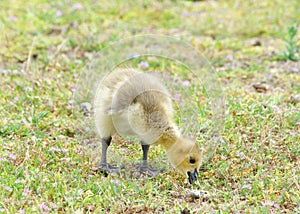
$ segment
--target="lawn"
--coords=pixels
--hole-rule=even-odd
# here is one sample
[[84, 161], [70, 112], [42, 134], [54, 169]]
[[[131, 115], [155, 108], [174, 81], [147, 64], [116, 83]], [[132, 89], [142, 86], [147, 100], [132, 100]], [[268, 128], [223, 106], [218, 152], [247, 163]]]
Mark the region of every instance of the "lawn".
[[[38, 0], [1, 0], [0, 5], [0, 200], [0, 213], [295, 213], [300, 212], [300, 62], [299, 54], [300, 42], [300, 16], [298, 0], [232, 1], [221, 0], [194, 1], [128, 1], [64, 0], [60, 1]], [[213, 146], [213, 152], [204, 152], [198, 181], [192, 185], [187, 185], [185, 176], [170, 167], [162, 148], [153, 146], [150, 156], [152, 166], [168, 168], [165, 172], [153, 178], [140, 177], [131, 172], [141, 158], [141, 149], [136, 139], [114, 136], [114, 142], [109, 151], [111, 162], [126, 167], [123, 174], [105, 176], [96, 171], [101, 152], [98, 137], [93, 125], [93, 115], [80, 109], [79, 104], [83, 102], [92, 102], [90, 90], [101, 73], [101, 61], [111, 53], [117, 61], [112, 64], [118, 67], [136, 67], [145, 71], [162, 71], [167, 79], [171, 78], [169, 87], [173, 95], [176, 112], [175, 120], [185, 134], [197, 139], [200, 145], [206, 148], [217, 128], [219, 142]], [[189, 44], [206, 58], [189, 59], [193, 65], [204, 67], [199, 79], [190, 66], [172, 59], [153, 55], [140, 56], [118, 40], [147, 34], [168, 36], [178, 39], [179, 44]], [[202, 190], [209, 194], [199, 198], [190, 197], [190, 190]], [[210, 85], [220, 88], [216, 97], [211, 92]], [[167, 43], [163, 42], [154, 49], [164, 51]], [[224, 101], [214, 109], [214, 103], [219, 96]], [[129, 58], [126, 62], [118, 60], [124, 52]], [[169, 52], [175, 55], [185, 53], [176, 48]]]

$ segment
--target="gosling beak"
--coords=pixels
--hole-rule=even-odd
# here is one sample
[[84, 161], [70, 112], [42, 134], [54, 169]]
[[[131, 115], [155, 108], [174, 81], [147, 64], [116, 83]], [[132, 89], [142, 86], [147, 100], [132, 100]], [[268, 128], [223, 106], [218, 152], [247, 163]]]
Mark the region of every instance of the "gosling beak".
[[196, 181], [197, 181], [198, 173], [197, 169], [195, 169], [193, 173], [191, 172], [187, 172], [188, 176], [189, 183], [191, 184]]

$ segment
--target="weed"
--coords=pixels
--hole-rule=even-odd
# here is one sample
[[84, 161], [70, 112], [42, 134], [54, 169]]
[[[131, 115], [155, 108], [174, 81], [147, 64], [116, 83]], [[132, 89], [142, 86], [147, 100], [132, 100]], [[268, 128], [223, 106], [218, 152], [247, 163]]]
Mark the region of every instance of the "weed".
[[288, 33], [287, 38], [284, 39], [285, 43], [286, 51], [278, 54], [280, 60], [287, 60], [296, 61], [300, 60], [299, 51], [300, 51], [300, 47], [298, 43], [299, 43], [296, 36], [297, 36], [298, 28], [298, 23], [297, 25], [296, 23], [290, 26], [289, 26], [287, 31]]

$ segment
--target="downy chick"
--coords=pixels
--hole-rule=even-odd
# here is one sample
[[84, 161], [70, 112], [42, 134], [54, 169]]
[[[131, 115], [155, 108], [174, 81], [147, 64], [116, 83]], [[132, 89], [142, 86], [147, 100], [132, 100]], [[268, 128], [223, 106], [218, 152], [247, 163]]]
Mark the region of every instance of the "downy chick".
[[120, 69], [114, 71], [104, 78], [99, 85], [95, 100], [95, 122], [97, 130], [102, 139], [102, 155], [99, 170], [107, 172], [116, 172], [117, 168], [107, 163], [107, 149], [111, 142], [111, 136], [117, 133], [123, 136], [137, 136], [141, 141], [143, 153], [143, 161], [140, 170], [147, 171], [150, 175], [154, 175], [158, 172], [151, 169], [148, 165], [148, 153], [150, 145], [158, 144], [162, 145], [165, 150], [172, 165], [180, 171], [188, 175], [190, 183], [197, 180], [198, 172], [200, 165], [200, 149], [197, 143], [187, 138], [181, 136], [177, 126], [173, 121], [174, 112], [171, 99], [167, 89], [160, 81], [157, 77], [140, 71], [135, 69]]

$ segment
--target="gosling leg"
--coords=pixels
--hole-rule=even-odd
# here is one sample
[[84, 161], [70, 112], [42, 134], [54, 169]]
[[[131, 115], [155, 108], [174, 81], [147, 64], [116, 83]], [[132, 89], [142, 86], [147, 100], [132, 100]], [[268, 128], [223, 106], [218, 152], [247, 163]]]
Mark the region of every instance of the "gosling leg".
[[113, 166], [107, 163], [107, 150], [111, 142], [112, 138], [110, 137], [108, 138], [103, 138], [102, 141], [102, 154], [101, 159], [98, 170], [106, 175], [110, 173], [118, 173], [118, 167]]
[[152, 177], [157, 175], [158, 174], [164, 170], [155, 170], [150, 167], [148, 163], [148, 154], [150, 146], [151, 145], [143, 144], [143, 142], [141, 142], [142, 146], [143, 156], [142, 160], [142, 164], [140, 165], [139, 170], [140, 172], [145, 173]]

